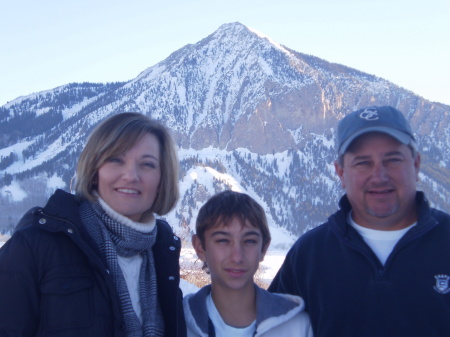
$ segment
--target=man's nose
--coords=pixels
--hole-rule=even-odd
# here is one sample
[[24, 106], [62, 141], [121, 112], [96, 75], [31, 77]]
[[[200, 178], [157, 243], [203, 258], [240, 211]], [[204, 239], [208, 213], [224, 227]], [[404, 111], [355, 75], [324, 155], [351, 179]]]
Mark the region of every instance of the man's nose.
[[379, 181], [382, 182], [387, 180], [388, 178], [388, 174], [387, 169], [383, 163], [376, 163], [373, 168], [372, 175], [372, 176], [375, 181]]

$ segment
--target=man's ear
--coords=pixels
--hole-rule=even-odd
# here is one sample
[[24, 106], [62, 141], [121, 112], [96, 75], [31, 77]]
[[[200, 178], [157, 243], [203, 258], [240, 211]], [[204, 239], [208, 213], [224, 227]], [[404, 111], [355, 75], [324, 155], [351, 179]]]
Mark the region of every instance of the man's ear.
[[345, 185], [343, 176], [344, 172], [344, 170], [343, 166], [341, 166], [337, 160], [334, 162], [335, 170], [335, 171], [339, 178], [341, 183], [341, 187], [345, 189]]
[[198, 257], [201, 261], [206, 262], [206, 255], [205, 250], [202, 244], [200, 239], [197, 235], [193, 235], [192, 238], [192, 244], [196, 253]]
[[420, 169], [421, 159], [420, 153], [417, 153], [416, 158], [414, 158], [414, 165], [416, 173], [416, 181], [419, 181], [419, 173]]

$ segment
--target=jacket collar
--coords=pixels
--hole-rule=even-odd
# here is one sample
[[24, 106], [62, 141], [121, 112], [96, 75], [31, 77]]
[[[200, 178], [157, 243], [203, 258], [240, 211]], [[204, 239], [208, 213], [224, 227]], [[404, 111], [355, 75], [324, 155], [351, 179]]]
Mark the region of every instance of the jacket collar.
[[[304, 309], [304, 303], [301, 297], [282, 294], [274, 294], [262, 289], [255, 284], [257, 313], [257, 328], [264, 321], [271, 322], [263, 329], [269, 329], [274, 326], [280, 324], [294, 316]], [[185, 311], [191, 313], [186, 318], [186, 322], [196, 331], [201, 330], [206, 336], [208, 333], [208, 324], [209, 318], [206, 306], [206, 299], [211, 291], [211, 286], [207, 285], [194, 294], [187, 295], [184, 302], [184, 306], [187, 307]]]
[[[431, 210], [428, 201], [423, 191], [417, 191], [415, 196], [418, 217], [416, 226], [414, 226], [412, 232], [420, 232], [423, 230], [427, 230], [432, 228], [434, 224], [438, 222], [432, 217]], [[337, 212], [330, 216], [329, 221], [333, 226], [332, 226], [336, 231], [341, 233], [345, 235], [349, 235], [349, 232], [354, 232], [349, 228], [353, 228], [347, 224], [347, 217], [352, 208], [348, 198], [346, 194], [339, 200], [339, 208], [340, 208]]]

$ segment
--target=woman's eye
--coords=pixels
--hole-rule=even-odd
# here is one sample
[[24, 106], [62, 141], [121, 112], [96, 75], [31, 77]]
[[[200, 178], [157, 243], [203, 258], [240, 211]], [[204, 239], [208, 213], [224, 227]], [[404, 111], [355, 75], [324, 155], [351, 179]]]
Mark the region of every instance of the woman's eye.
[[116, 157], [112, 157], [114, 158], [109, 158], [107, 161], [111, 163], [120, 163], [121, 161], [121, 159]]
[[142, 164], [144, 167], [152, 168], [156, 168], [156, 167], [155, 163], [151, 162], [146, 162]]

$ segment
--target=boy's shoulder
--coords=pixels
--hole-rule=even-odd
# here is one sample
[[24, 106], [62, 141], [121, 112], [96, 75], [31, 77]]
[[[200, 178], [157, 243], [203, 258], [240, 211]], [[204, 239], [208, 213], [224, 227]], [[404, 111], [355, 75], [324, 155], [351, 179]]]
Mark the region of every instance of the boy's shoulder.
[[206, 297], [210, 294], [212, 286], [208, 285], [203, 287], [196, 292], [185, 295], [183, 299], [183, 304], [185, 313], [191, 313], [191, 315], [198, 316], [198, 315], [202, 316], [207, 315], [206, 306]]
[[258, 315], [261, 314], [265, 316], [270, 313], [271, 316], [281, 315], [295, 308], [300, 311], [303, 311], [305, 308], [305, 304], [302, 298], [296, 295], [276, 293], [272, 293], [255, 285], [256, 289], [256, 303], [257, 307]]

